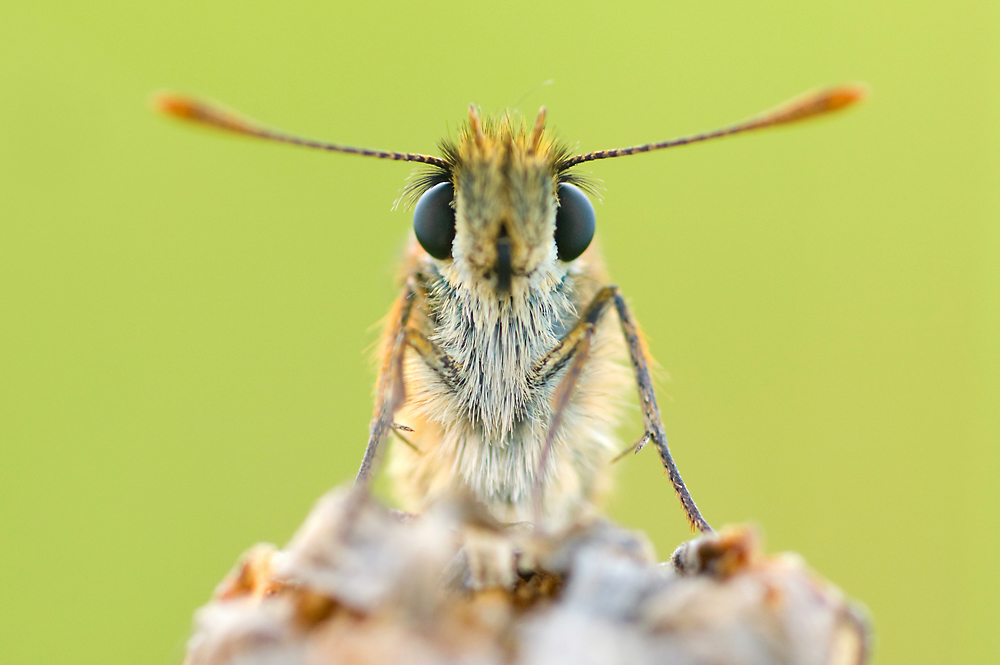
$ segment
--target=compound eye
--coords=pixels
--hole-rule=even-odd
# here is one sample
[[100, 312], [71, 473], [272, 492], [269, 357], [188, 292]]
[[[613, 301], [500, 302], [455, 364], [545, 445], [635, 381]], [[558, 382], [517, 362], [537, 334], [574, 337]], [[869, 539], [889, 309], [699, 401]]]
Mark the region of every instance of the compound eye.
[[422, 195], [415, 206], [413, 222], [415, 235], [421, 246], [433, 257], [440, 260], [451, 258], [452, 246], [455, 236], [455, 209], [451, 206], [454, 196], [453, 185], [449, 182], [434, 185]]
[[569, 183], [559, 183], [558, 188], [559, 206], [557, 210], [555, 235], [558, 257], [561, 261], [568, 262], [578, 258], [589, 246], [594, 236], [596, 225], [596, 216], [593, 206], [581, 189]]

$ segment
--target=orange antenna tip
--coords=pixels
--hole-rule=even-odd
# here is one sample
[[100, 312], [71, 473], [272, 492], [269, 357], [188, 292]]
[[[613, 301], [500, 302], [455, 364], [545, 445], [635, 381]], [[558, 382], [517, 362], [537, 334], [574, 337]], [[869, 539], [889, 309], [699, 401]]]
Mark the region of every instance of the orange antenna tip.
[[869, 87], [863, 84], [852, 84], [834, 88], [828, 92], [829, 98], [829, 111], [836, 111], [842, 110], [864, 101], [869, 97]]
[[151, 104], [155, 111], [178, 119], [211, 126], [242, 134], [267, 138], [267, 132], [256, 122], [240, 116], [235, 112], [221, 106], [192, 97], [168, 92], [155, 94], [151, 99]]
[[865, 99], [868, 94], [868, 87], [861, 84], [852, 84], [807, 92], [784, 103], [759, 117], [757, 123], [751, 123], [761, 127], [773, 124], [782, 124], [845, 109]]
[[150, 104], [153, 109], [159, 113], [183, 119], [195, 119], [200, 115], [196, 109], [200, 105], [192, 99], [176, 94], [167, 92], [153, 94], [150, 98]]
[[831, 100], [831, 110], [838, 110], [865, 100], [870, 95], [870, 89], [865, 83], [855, 83], [834, 88], [829, 92]]

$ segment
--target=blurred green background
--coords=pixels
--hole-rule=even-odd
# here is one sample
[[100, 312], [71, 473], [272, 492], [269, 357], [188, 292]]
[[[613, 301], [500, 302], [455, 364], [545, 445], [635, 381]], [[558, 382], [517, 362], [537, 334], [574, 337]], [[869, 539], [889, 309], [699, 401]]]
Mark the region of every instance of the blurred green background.
[[[540, 83], [519, 105], [530, 114], [544, 103], [558, 134], [586, 151], [660, 139], [735, 121], [818, 84], [867, 80], [874, 94], [865, 106], [828, 120], [701, 146], [592, 164], [606, 188], [598, 226], [610, 270], [629, 298], [669, 379], [661, 382], [667, 428], [681, 469], [710, 521], [762, 524], [771, 550], [793, 549], [869, 608], [875, 620], [878, 663], [1000, 663], [1000, 523], [1000, 302], [1000, 13], [994, 1], [879, 3], [851, 1], [724, 3], [428, 3], [28, 2], [0, 1], [0, 632], [2, 663], [180, 663], [192, 614], [242, 551], [256, 541], [286, 542], [321, 492], [353, 476], [364, 445], [374, 377], [365, 352], [394, 293], [391, 277], [411, 221], [407, 212], [389, 210], [411, 166], [293, 149], [189, 129], [150, 114], [145, 99], [161, 87], [211, 95], [266, 121], [316, 137], [387, 149], [428, 152], [462, 120], [469, 101], [493, 111], [511, 107]], [[689, 534], [654, 455], [651, 450], [622, 464], [612, 515], [651, 534], [663, 558]], [[622, 433], [629, 441], [640, 432], [637, 418]]]

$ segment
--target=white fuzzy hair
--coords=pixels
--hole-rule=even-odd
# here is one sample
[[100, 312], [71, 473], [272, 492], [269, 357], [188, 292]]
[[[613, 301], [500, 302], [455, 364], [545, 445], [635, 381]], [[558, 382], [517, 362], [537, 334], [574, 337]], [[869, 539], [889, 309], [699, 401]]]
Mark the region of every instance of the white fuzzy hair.
[[[489, 287], [466, 288], [453, 263], [447, 266], [433, 286], [438, 324], [431, 338], [460, 367], [464, 381], [451, 391], [414, 351], [408, 352], [405, 363], [406, 405], [397, 415], [397, 421], [416, 430], [408, 437], [420, 452], [398, 442], [394, 445], [389, 469], [405, 508], [421, 513], [432, 502], [456, 493], [469, 494], [487, 505], [496, 518], [509, 522], [531, 520], [531, 495], [539, 470], [539, 460], [552, 415], [550, 401], [562, 374], [536, 386], [532, 381], [532, 368], [576, 322], [578, 309], [584, 308], [596, 289], [592, 274], [600, 271], [596, 248], [562, 271], [536, 271], [526, 283], [516, 284], [509, 300], [500, 301]], [[544, 473], [544, 515], [549, 524], [564, 524], [588, 512], [607, 490], [611, 460], [621, 445], [614, 435], [629, 377], [623, 362], [625, 346], [613, 312], [608, 312], [598, 331], [588, 363], [570, 401]]]

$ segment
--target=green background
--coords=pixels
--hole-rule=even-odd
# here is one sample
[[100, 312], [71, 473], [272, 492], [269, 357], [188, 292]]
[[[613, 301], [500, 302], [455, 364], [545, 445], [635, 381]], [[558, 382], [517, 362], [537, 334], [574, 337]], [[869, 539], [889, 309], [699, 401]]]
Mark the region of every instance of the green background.
[[[793, 549], [872, 611], [879, 663], [999, 663], [1000, 351], [1000, 12], [995, 1], [930, 2], [580, 3], [375, 3], [133, 2], [1, 2], [0, 19], [0, 660], [4, 663], [180, 663], [192, 614], [241, 552], [255, 541], [286, 542], [321, 492], [353, 476], [365, 442], [373, 376], [365, 352], [392, 297], [394, 265], [408, 233], [409, 214], [389, 210], [411, 166], [232, 139], [178, 125], [150, 114], [145, 97], [163, 87], [211, 95], [262, 119], [308, 135], [379, 148], [428, 152], [460, 122], [470, 101], [490, 112], [513, 106], [539, 83], [520, 105], [530, 115], [543, 103], [559, 135], [588, 151], [660, 139], [735, 121], [818, 84], [866, 80], [874, 92], [865, 106], [829, 120], [663, 153], [593, 163], [590, 169], [607, 187], [597, 222], [607, 261], [670, 378], [660, 382], [667, 427], [684, 478], [712, 523], [753, 521], [765, 530], [770, 551]], [[689, 534], [652, 451], [623, 462], [612, 515], [651, 534], [663, 558]], [[640, 432], [636, 418], [621, 433], [629, 441]]]

